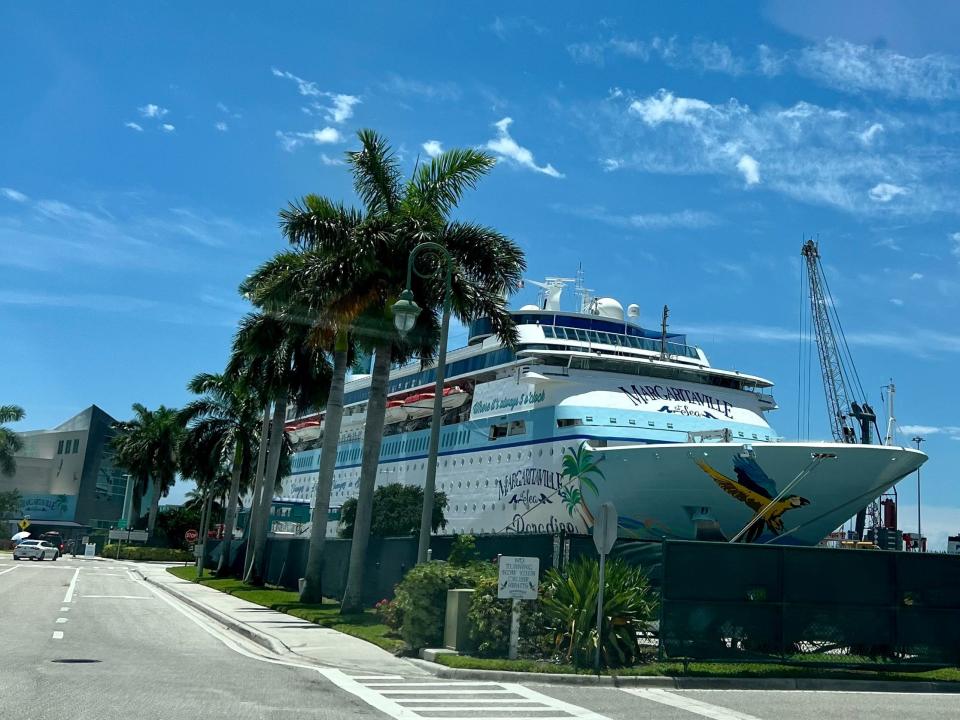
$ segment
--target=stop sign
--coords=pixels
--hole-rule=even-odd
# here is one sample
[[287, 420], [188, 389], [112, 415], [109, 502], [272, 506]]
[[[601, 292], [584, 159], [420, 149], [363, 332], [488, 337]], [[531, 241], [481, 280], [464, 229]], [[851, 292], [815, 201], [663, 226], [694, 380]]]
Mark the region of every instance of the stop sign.
[[185, 532], [185, 540], [188, 542], [194, 542], [198, 539], [199, 535], [198, 531], [194, 529], [190, 529]]

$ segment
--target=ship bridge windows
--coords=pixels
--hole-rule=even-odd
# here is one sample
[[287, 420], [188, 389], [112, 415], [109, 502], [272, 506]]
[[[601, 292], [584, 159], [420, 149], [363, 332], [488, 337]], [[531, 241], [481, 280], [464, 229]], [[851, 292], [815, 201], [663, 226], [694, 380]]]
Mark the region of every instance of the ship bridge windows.
[[524, 435], [526, 433], [525, 420], [518, 420], [516, 421], [510, 421], [508, 428], [508, 436]]
[[583, 421], [578, 418], [557, 418], [557, 424], [558, 428], [563, 428], [570, 427], [579, 426], [583, 425]]

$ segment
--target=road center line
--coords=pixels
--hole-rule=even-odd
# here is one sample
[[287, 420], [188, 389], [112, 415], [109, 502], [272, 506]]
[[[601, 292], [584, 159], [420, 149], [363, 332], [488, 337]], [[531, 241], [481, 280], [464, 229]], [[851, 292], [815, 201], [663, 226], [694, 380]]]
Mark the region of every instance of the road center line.
[[64, 604], [71, 603], [75, 589], [77, 579], [81, 568], [76, 568], [70, 583], [63, 601]]
[[673, 707], [716, 720], [760, 720], [757, 717], [669, 692], [661, 689], [650, 689], [622, 688], [623, 692], [630, 693], [643, 699]]
[[63, 617], [59, 617], [56, 621], [57, 624], [64, 624], [68, 622], [68, 618]]
[[60, 608], [60, 612], [69, 612], [70, 608], [67, 606], [65, 606]]
[[59, 639], [63, 639], [64, 635], [65, 634], [61, 631], [54, 631], [52, 635], [52, 639], [59, 640]]

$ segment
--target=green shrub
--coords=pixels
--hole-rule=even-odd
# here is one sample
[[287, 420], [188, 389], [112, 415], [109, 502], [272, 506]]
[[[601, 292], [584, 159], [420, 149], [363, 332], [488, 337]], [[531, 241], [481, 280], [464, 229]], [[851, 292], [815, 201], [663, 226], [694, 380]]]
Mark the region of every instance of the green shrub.
[[[565, 573], [552, 569], [546, 573], [544, 598], [542, 602], [548, 625], [554, 632], [556, 650], [564, 661], [583, 667], [592, 665], [598, 641], [596, 624], [599, 562], [584, 556], [569, 565]], [[618, 560], [607, 561], [603, 611], [603, 624], [600, 642], [600, 660], [603, 667], [619, 667], [631, 665], [638, 660], [641, 652], [637, 635], [653, 614], [654, 603], [645, 574], [638, 568]]]
[[479, 558], [479, 554], [476, 548], [475, 537], [471, 534], [462, 534], [456, 536], [452, 544], [448, 559], [449, 563], [456, 566], [465, 566], [477, 561]]
[[[472, 654], [482, 657], [499, 657], [504, 658], [508, 656], [512, 606], [512, 601], [497, 599], [498, 581], [496, 577], [486, 577], [477, 583], [468, 613]], [[521, 602], [520, 625], [518, 656], [540, 659], [551, 655], [553, 635], [547, 627], [540, 599]]]
[[[144, 561], [163, 561], [178, 562], [191, 561], [195, 559], [190, 551], [169, 548], [129, 545], [121, 544], [119, 558], [127, 560]], [[101, 551], [101, 556], [108, 558], [117, 558], [117, 544], [109, 544], [104, 546]]]
[[432, 561], [420, 564], [411, 569], [397, 587], [394, 601], [402, 616], [400, 634], [410, 647], [415, 650], [426, 647], [435, 647], [441, 642], [445, 615], [447, 589], [474, 588], [481, 579], [496, 576], [496, 568], [490, 564], [478, 563], [460, 567], [441, 561]]

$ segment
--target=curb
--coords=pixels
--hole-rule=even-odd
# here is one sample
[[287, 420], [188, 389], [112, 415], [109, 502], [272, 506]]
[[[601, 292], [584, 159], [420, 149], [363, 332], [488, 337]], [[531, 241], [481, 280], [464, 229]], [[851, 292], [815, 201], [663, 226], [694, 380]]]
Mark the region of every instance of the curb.
[[139, 570], [133, 569], [146, 582], [168, 593], [182, 602], [199, 611], [221, 624], [273, 653], [280, 655], [291, 653], [300, 656], [282, 643], [271, 637], [255, 630], [249, 626], [226, 615], [204, 604], [173, 588], [167, 583], [161, 583], [149, 577]]
[[438, 677], [446, 679], [483, 680], [502, 682], [535, 682], [541, 684], [627, 688], [631, 687], [664, 688], [692, 690], [696, 689], [818, 691], [846, 692], [944, 693], [960, 694], [960, 683], [936, 681], [904, 681], [806, 678], [732, 678], [645, 676], [601, 676], [586, 674], [560, 674], [452, 668], [421, 659], [407, 658], [411, 662]]

